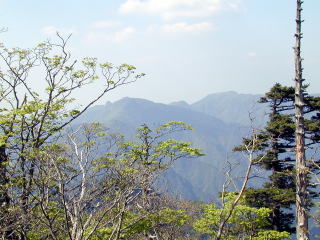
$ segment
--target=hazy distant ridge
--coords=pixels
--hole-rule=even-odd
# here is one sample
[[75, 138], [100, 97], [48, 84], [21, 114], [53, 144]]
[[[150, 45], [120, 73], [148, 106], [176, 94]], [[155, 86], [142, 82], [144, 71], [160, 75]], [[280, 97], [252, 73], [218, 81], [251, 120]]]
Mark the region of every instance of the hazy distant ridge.
[[[223, 170], [225, 162], [233, 147], [240, 143], [242, 137], [248, 130], [247, 126], [249, 122], [248, 112], [252, 110], [254, 106], [260, 106], [256, 103], [261, 95], [239, 94], [232, 92], [223, 93], [211, 94], [197, 102], [193, 104], [189, 104], [183, 101], [167, 104], [156, 103], [144, 99], [132, 98], [124, 98], [113, 103], [109, 102], [104, 105], [95, 106], [89, 109], [88, 112], [77, 121], [79, 123], [97, 121], [101, 122], [114, 131], [133, 136], [135, 132], [135, 128], [145, 123], [152, 127], [162, 123], [174, 120], [183, 121], [191, 125], [195, 130], [187, 134], [179, 135], [180, 138], [193, 142], [195, 146], [203, 148], [206, 156], [199, 159], [182, 159], [176, 162], [173, 168], [167, 172], [167, 178], [171, 187], [181, 193], [184, 198], [207, 200], [213, 199], [219, 191], [224, 179]], [[258, 112], [260, 114], [266, 110], [263, 105]], [[241, 167], [237, 170], [241, 173]]]

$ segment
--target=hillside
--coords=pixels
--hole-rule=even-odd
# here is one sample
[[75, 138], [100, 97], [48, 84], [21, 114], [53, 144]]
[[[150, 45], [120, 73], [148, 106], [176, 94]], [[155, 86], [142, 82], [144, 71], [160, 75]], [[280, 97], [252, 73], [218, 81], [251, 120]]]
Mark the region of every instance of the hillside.
[[[220, 190], [224, 180], [224, 169], [227, 158], [229, 161], [234, 146], [240, 143], [242, 137], [248, 131], [248, 127], [244, 127], [245, 117], [238, 118], [234, 116], [247, 116], [247, 111], [258, 97], [258, 95], [248, 95], [232, 93], [228, 92], [224, 94], [213, 94], [194, 104], [190, 105], [184, 102], [174, 103], [169, 105], [157, 103], [142, 99], [125, 98], [113, 103], [109, 102], [103, 105], [93, 107], [83, 116], [76, 123], [97, 121], [101, 122], [113, 131], [125, 134], [132, 137], [135, 133], [135, 128], [144, 123], [152, 127], [173, 120], [183, 121], [192, 125], [195, 131], [177, 136], [183, 140], [192, 141], [196, 147], [204, 149], [206, 156], [196, 159], [182, 159], [176, 162], [174, 165], [166, 174], [167, 183], [170, 189], [188, 199], [199, 200], [211, 200], [217, 197], [217, 194]], [[245, 167], [245, 162], [236, 170], [239, 174]], [[223, 114], [219, 114], [219, 109], [223, 109]], [[210, 105], [213, 105], [211, 113], [210, 110]], [[230, 104], [233, 100], [237, 104]], [[220, 98], [220, 102], [216, 101]]]

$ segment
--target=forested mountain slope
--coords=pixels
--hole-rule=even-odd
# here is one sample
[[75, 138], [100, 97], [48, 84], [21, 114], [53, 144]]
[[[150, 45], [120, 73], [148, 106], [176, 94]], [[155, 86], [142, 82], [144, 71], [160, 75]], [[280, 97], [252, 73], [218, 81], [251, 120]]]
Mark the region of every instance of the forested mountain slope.
[[[248, 110], [256, 102], [259, 97], [258, 95], [247, 95], [228, 92], [224, 94], [213, 94], [194, 104], [190, 105], [184, 102], [173, 103], [169, 105], [157, 103], [142, 99], [125, 98], [113, 103], [108, 102], [107, 104], [93, 107], [83, 116], [76, 122], [78, 123], [98, 121], [103, 123], [113, 132], [118, 132], [130, 136], [135, 135], [135, 128], [144, 123], [152, 127], [156, 127], [159, 124], [174, 120], [181, 121], [191, 124], [194, 130], [190, 132], [176, 135], [175, 137], [193, 142], [195, 146], [202, 148], [206, 156], [196, 159], [181, 159], [175, 163], [173, 167], [166, 174], [167, 183], [168, 188], [185, 198], [199, 200], [213, 200], [221, 189], [224, 179], [224, 169], [226, 160], [234, 160], [239, 158], [232, 153], [232, 148], [241, 142], [241, 138], [246, 135], [249, 129], [246, 125], [249, 123]], [[245, 166], [244, 161], [234, 174], [240, 175]], [[210, 104], [213, 108], [210, 112]]]
[[249, 117], [249, 113], [254, 117], [257, 124], [263, 123], [266, 115], [267, 109], [265, 104], [258, 103], [259, 99], [262, 95], [254, 94], [240, 94], [234, 91], [226, 92], [211, 94], [200, 100], [190, 105], [191, 109], [199, 111], [215, 117], [229, 123], [238, 123], [244, 125], [248, 125]]

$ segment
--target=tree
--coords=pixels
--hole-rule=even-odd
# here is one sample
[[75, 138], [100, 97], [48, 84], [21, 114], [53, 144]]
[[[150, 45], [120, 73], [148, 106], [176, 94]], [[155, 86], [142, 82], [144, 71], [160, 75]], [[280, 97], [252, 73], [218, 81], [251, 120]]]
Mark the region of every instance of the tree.
[[194, 223], [195, 228], [202, 233], [207, 234], [217, 240], [217, 235], [219, 231], [219, 225], [221, 220], [233, 207], [234, 208], [226, 223], [226, 227], [222, 235], [222, 239], [234, 240], [239, 239], [245, 239], [262, 240], [267, 239], [272, 240], [289, 239], [291, 235], [287, 232], [281, 232], [273, 230], [265, 230], [265, 227], [269, 225], [268, 218], [271, 210], [267, 208], [256, 208], [247, 206], [242, 199], [236, 206], [232, 207], [232, 203], [237, 196], [237, 193], [228, 193], [225, 197], [226, 203], [223, 208], [219, 208], [214, 204], [205, 205], [202, 218], [201, 218]]
[[295, 110], [296, 126], [295, 130], [296, 138], [296, 202], [296, 221], [297, 239], [305, 240], [309, 239], [308, 224], [308, 217], [307, 208], [308, 196], [307, 187], [308, 183], [307, 176], [308, 172], [306, 164], [305, 145], [305, 128], [304, 117], [303, 113], [305, 104], [304, 102], [303, 89], [302, 84], [304, 80], [302, 74], [301, 42], [302, 36], [301, 28], [302, 22], [301, 16], [302, 8], [302, 0], [297, 0], [296, 21], [296, 32], [295, 36], [296, 40], [296, 44], [294, 48], [295, 54]]
[[[144, 125], [138, 129], [137, 141], [126, 141], [123, 137], [104, 132], [100, 125], [96, 123], [78, 130], [68, 135], [66, 139], [57, 144], [46, 145], [31, 154], [37, 156], [38, 160], [35, 165], [34, 180], [31, 199], [32, 205], [29, 209], [28, 219], [32, 222], [27, 235], [28, 239], [37, 239], [41, 238], [78, 240], [93, 239], [133, 239], [138, 234], [156, 235], [160, 232], [152, 232], [164, 224], [176, 227], [185, 223], [189, 217], [181, 210], [176, 210], [163, 206], [159, 208], [153, 207], [161, 197], [154, 187], [157, 177], [179, 158], [197, 157], [203, 155], [199, 149], [191, 147], [191, 143], [183, 142], [167, 138], [174, 132], [191, 129], [188, 125], [181, 122], [169, 122], [154, 130]], [[22, 226], [15, 225], [17, 231]]]
[[[268, 104], [269, 110], [269, 119], [264, 129], [259, 131], [257, 149], [265, 156], [262, 161], [255, 164], [270, 172], [269, 181], [264, 184], [263, 188], [257, 189], [247, 189], [245, 196], [248, 206], [259, 207], [266, 207], [272, 210], [270, 217], [271, 225], [266, 228], [281, 231], [287, 231], [292, 233], [296, 229], [291, 225], [294, 221], [294, 214], [292, 210], [296, 200], [295, 196], [296, 188], [294, 160], [295, 152], [295, 129], [294, 116], [293, 112], [294, 108], [295, 91], [293, 87], [289, 87], [283, 86], [277, 83], [260, 100], [261, 103]], [[319, 140], [319, 128], [320, 124], [318, 116], [319, 106], [320, 101], [319, 97], [309, 96], [306, 92], [307, 86], [303, 86], [303, 91], [306, 101], [304, 113], [308, 115], [309, 119], [305, 119], [305, 138], [307, 139], [306, 146], [312, 148]], [[306, 206], [310, 207], [312, 203], [312, 197], [316, 197], [317, 193], [312, 190], [312, 186], [308, 184], [308, 189], [310, 197]], [[320, 171], [311, 164], [308, 169], [315, 172]], [[243, 146], [235, 147], [236, 152], [245, 150]], [[244, 139], [244, 143], [250, 141], [250, 139]]]
[[[39, 160], [31, 154], [37, 151], [44, 145], [54, 140], [56, 135], [108, 92], [120, 86], [130, 83], [143, 76], [143, 74], [134, 75], [135, 67], [126, 63], [116, 67], [109, 63], [98, 64], [96, 58], [85, 58], [81, 61], [72, 60], [71, 56], [66, 49], [68, 38], [64, 39], [58, 35], [59, 43], [44, 42], [32, 49], [23, 49], [17, 48], [9, 49], [1, 45], [0, 56], [1, 66], [0, 77], [1, 81], [0, 88], [0, 101], [1, 105], [0, 118], [0, 205], [1, 209], [0, 220], [0, 233], [7, 239], [24, 239], [29, 229], [27, 216], [31, 205], [31, 198], [34, 181], [35, 168]], [[92, 99], [84, 106], [80, 108], [73, 108], [73, 94], [80, 88], [88, 85], [99, 79], [104, 82], [104, 86], [100, 93]], [[44, 85], [43, 91], [37, 91], [33, 89], [36, 84], [30, 82], [36, 72], [43, 74], [38, 85]], [[14, 231], [17, 223], [25, 226], [20, 232]], [[20, 236], [11, 234], [14, 232]]]
[[256, 133], [256, 129], [252, 129], [252, 134], [251, 138], [246, 139], [245, 143], [240, 148], [247, 153], [248, 165], [246, 173], [243, 180], [241, 188], [238, 192], [228, 192], [226, 191], [231, 183], [235, 183], [231, 175], [232, 167], [226, 173], [227, 178], [223, 186], [223, 189], [221, 195], [221, 205], [220, 207], [214, 204], [205, 205], [204, 212], [199, 220], [195, 221], [194, 226], [196, 229], [202, 233], [208, 234], [216, 240], [225, 239], [264, 239], [268, 236], [268, 239], [284, 239], [290, 237], [288, 232], [265, 229], [272, 224], [267, 220], [272, 210], [264, 207], [253, 207], [246, 205], [245, 196], [248, 182], [251, 177], [251, 172], [254, 165], [263, 161], [267, 154], [260, 154], [260, 135]]
[[[294, 88], [290, 87], [286, 87], [276, 83], [260, 100], [261, 103], [268, 103], [270, 111], [269, 116], [269, 120], [266, 125], [265, 129], [261, 130], [258, 136], [257, 150], [261, 151], [261, 155], [266, 155], [261, 161], [256, 161], [256, 164], [267, 170], [271, 170], [270, 182], [265, 183], [263, 188], [259, 189], [248, 189], [246, 193], [246, 200], [249, 205], [255, 207], [266, 207], [271, 209], [270, 220], [271, 225], [267, 227], [277, 231], [283, 231], [292, 232], [295, 230], [291, 226], [293, 219], [293, 214], [289, 211], [295, 200], [294, 194], [295, 190], [295, 185], [293, 169], [292, 148], [294, 148], [294, 124], [292, 117], [288, 112], [293, 109]], [[243, 145], [235, 148], [236, 151], [243, 151]], [[250, 139], [244, 139], [244, 143], [250, 141]]]

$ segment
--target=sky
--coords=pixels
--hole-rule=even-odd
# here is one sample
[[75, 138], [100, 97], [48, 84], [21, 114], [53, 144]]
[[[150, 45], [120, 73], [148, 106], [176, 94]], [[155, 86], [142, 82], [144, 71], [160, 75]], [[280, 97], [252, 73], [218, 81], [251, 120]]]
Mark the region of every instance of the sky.
[[[260, 94], [265, 92], [276, 82], [287, 85], [293, 85], [294, 72], [293, 53], [295, 25], [295, 0], [92, 0], [88, 1], [82, 0], [0, 0], [0, 27], [5, 27], [7, 31], [1, 34], [1, 40], [6, 46], [29, 48], [45, 40], [57, 41], [56, 31], [65, 36], [72, 33], [68, 48], [75, 58], [79, 58], [87, 56], [96, 57], [102, 62], [108, 61], [115, 64], [128, 63], [137, 67], [137, 72], [142, 72], [147, 75], [135, 83], [116, 89], [101, 100], [101, 103], [118, 100], [124, 97], [143, 98], [158, 102], [167, 103], [182, 100], [192, 103], [212, 93], [228, 91], [235, 91], [242, 93]], [[320, 93], [320, 0], [306, 0], [304, 6], [303, 17], [305, 21], [303, 25], [304, 40], [303, 38], [304, 76], [310, 85], [309, 89], [310, 93]], [[88, 90], [77, 94], [81, 102], [85, 102], [96, 95], [101, 86], [97, 83]], [[41, 76], [31, 79], [35, 87], [42, 81]]]

